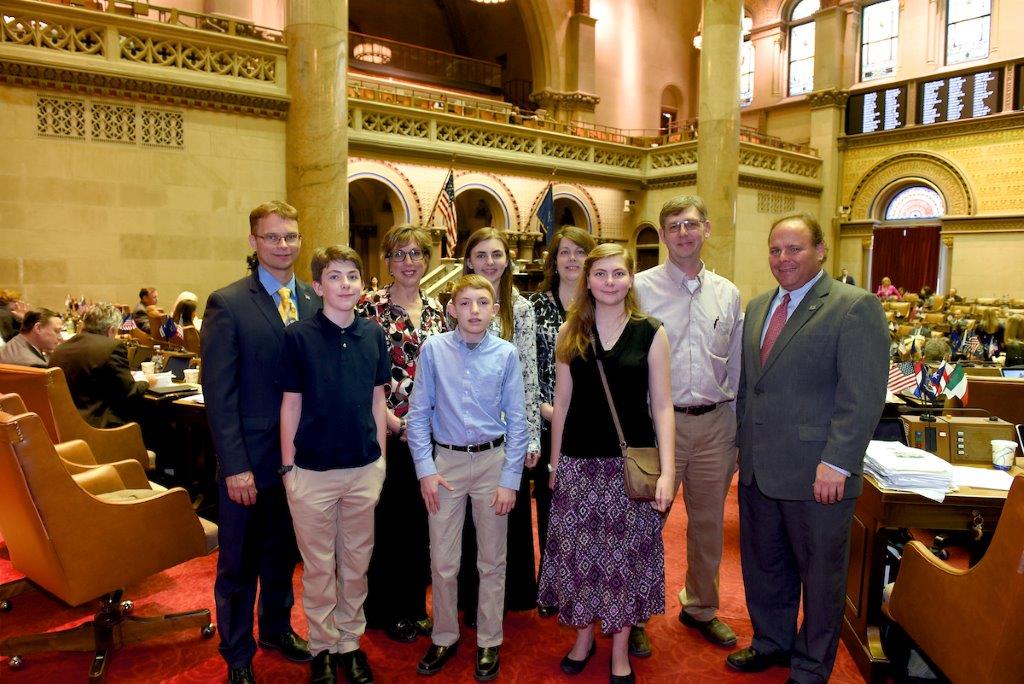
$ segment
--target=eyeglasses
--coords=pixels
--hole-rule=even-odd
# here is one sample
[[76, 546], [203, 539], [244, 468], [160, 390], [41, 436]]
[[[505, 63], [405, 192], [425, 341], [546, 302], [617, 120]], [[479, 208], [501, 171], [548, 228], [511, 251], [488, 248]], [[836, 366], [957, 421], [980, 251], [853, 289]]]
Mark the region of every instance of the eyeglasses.
[[695, 232], [701, 230], [705, 224], [705, 220], [697, 220], [688, 219], [676, 222], [669, 224], [665, 227], [666, 232], [670, 234], [677, 234], [681, 229], [685, 229], [686, 232]]
[[397, 250], [388, 254], [387, 256], [390, 261], [398, 263], [405, 261], [407, 257], [414, 262], [418, 262], [422, 260], [424, 256], [424, 252], [419, 249], [412, 249], [408, 251]]
[[271, 233], [255, 236], [269, 246], [276, 246], [283, 240], [286, 245], [293, 246], [299, 243], [301, 236], [298, 232], [282, 234]]

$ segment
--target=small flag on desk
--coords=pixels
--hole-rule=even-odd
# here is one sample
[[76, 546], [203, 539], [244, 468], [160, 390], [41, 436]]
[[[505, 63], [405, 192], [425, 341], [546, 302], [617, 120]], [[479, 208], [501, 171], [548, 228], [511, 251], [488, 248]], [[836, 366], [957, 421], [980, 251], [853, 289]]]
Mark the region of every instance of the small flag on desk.
[[918, 364], [911, 362], [904, 362], [891, 365], [889, 373], [887, 386], [889, 391], [894, 394], [907, 390], [918, 385]]
[[179, 337], [183, 342], [183, 333], [181, 329], [171, 318], [167, 318], [161, 327], [161, 332], [165, 339], [169, 341], [175, 341]]
[[980, 340], [976, 334], [971, 334], [967, 341], [968, 346], [968, 350], [970, 354], [974, 354], [981, 348], [981, 344]]
[[124, 317], [121, 324], [120, 323], [119, 331], [123, 333], [129, 333], [133, 330], [137, 329], [137, 326], [131, 314], [129, 314]]
[[966, 375], [963, 369], [959, 364], [954, 365], [946, 363], [945, 369], [947, 376], [945, 386], [943, 390], [944, 395], [958, 398], [965, 407], [968, 403], [968, 383]]

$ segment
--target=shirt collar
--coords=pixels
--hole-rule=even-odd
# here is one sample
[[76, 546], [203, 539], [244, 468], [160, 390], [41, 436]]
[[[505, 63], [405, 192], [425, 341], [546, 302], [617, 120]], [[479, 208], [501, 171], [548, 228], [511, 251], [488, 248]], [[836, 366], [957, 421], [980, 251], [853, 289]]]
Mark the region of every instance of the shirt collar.
[[780, 286], [777, 295], [778, 299], [788, 293], [791, 300], [801, 300], [820, 279], [825, 271], [819, 270], [818, 274], [799, 288], [791, 291], [787, 291]]
[[282, 284], [260, 264], [257, 269], [257, 274], [260, 282], [266, 291], [272, 296], [276, 295], [281, 287], [287, 287], [297, 302], [296, 281], [294, 273], [287, 283]]
[[[469, 349], [469, 344], [463, 336], [461, 331], [456, 323], [453, 329], [454, 334], [454, 338], [457, 342], [459, 346]], [[475, 348], [476, 349], [480, 349], [483, 344], [491, 338], [491, 334], [488, 329], [480, 340]]]
[[697, 274], [696, 278], [691, 278], [687, 275], [677, 266], [670, 260], [665, 260], [666, 270], [672, 282], [678, 286], [685, 287], [685, 282], [696, 280], [698, 284], [697, 289], [700, 289], [705, 276], [705, 265], [703, 261], [700, 262], [700, 268]]
[[363, 328], [360, 324], [361, 317], [357, 315], [347, 327], [343, 328], [340, 327], [332, 321], [324, 314], [322, 309], [318, 309], [314, 317], [321, 330], [332, 337], [339, 337], [343, 334], [350, 335], [354, 337], [361, 337]]

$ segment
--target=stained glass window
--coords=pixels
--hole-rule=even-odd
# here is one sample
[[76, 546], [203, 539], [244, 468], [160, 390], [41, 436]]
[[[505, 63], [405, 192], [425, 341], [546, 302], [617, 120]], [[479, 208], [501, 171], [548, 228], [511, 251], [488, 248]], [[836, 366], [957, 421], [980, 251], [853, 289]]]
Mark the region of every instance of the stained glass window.
[[861, 79], [865, 81], [891, 75], [895, 72], [898, 35], [899, 0], [884, 0], [864, 7], [862, 17], [861, 74]]
[[953, 64], [987, 58], [989, 54], [989, 43], [991, 23], [991, 0], [948, 0], [947, 7], [946, 48], [946, 64]]
[[885, 216], [886, 220], [929, 218], [939, 217], [945, 215], [945, 204], [941, 195], [932, 188], [925, 186], [910, 186], [899, 191], [891, 199], [886, 207]]
[[754, 68], [754, 58], [755, 60], [754, 48], [751, 40], [747, 39], [741, 44], [740, 75], [740, 106], [746, 106], [751, 104], [753, 96]]
[[815, 28], [813, 14], [820, 9], [820, 0], [802, 0], [794, 6], [790, 16], [790, 21], [794, 23], [789, 32], [789, 95], [796, 95], [811, 92], [813, 87]]

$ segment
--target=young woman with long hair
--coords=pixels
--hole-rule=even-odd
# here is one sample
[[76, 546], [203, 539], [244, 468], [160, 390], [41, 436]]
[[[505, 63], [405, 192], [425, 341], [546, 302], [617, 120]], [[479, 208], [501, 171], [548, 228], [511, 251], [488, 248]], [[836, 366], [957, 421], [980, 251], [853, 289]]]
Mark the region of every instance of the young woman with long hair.
[[[641, 313], [633, 288], [634, 260], [622, 245], [604, 244], [589, 252], [577, 295], [556, 341], [556, 388], [551, 432], [552, 504], [538, 600], [541, 605], [558, 607], [560, 622], [577, 629], [576, 641], [560, 665], [567, 674], [579, 674], [596, 651], [594, 624], [599, 623], [601, 632], [612, 635], [611, 681], [615, 684], [635, 681], [628, 655], [629, 627], [665, 610], [662, 516], [673, 496], [675, 427], [671, 397], [668, 337], [658, 321]], [[625, 492], [622, 454], [596, 361], [601, 360], [627, 443], [633, 447], [658, 447], [661, 469], [654, 502], [632, 501]]]

